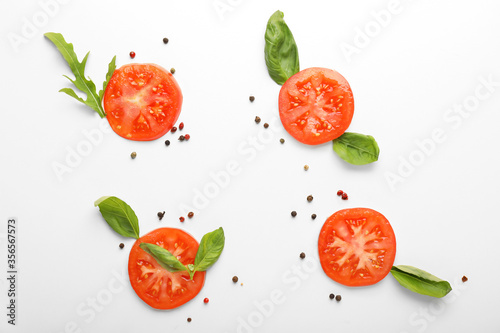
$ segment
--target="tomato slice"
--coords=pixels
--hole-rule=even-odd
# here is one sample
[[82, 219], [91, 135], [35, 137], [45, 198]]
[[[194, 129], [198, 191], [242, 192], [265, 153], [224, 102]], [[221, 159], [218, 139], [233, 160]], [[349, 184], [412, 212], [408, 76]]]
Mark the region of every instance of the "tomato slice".
[[375, 284], [384, 278], [390, 271], [394, 261], [396, 252], [396, 241], [394, 232], [388, 220], [380, 213], [374, 210], [366, 208], [353, 208], [338, 211], [327, 219], [320, 232], [318, 243], [318, 248], [321, 265], [326, 274], [335, 281], [347, 286], [363, 286]]
[[109, 122], [115, 133], [127, 139], [139, 141], [147, 141], [154, 140], [162, 136], [172, 128], [180, 114], [182, 102], [182, 93], [173, 75], [157, 65], [151, 64], [129, 64], [121, 67], [114, 72], [108, 84], [103, 98], [105, 111]]
[[348, 82], [343, 76], [334, 70], [323, 68], [308, 68], [297, 73], [287, 80], [280, 90], [279, 99], [279, 111], [282, 124], [288, 133], [300, 142], [311, 145], [317, 145], [331, 141], [343, 134], [350, 125], [354, 110], [354, 101], [352, 92]]
[[136, 241], [130, 252], [128, 267], [130, 281], [133, 289], [142, 300], [152, 307], [158, 309], [173, 309], [187, 302], [196, 296], [203, 287], [205, 279], [205, 272], [196, 272], [192, 281], [187, 272], [177, 272], [173, 273], [166, 270], [157, 263], [154, 258], [139, 247], [140, 244], [144, 242], [158, 245], [166, 249], [176, 256], [184, 265], [193, 264], [199, 244], [191, 235], [179, 229], [169, 228], [159, 228], [143, 236]]

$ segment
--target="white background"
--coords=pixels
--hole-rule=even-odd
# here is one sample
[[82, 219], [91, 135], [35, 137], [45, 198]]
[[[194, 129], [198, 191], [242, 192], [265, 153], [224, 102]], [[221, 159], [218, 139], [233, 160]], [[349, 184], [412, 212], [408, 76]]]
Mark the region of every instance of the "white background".
[[[13, 215], [19, 222], [18, 322], [14, 328], [6, 323], [7, 284], [2, 272], [0, 287], [0, 332], [135, 332], [152, 329], [168, 332], [332, 332], [499, 332], [500, 299], [498, 233], [500, 88], [497, 82], [489, 95], [480, 101], [474, 96], [482, 79], [500, 82], [500, 41], [499, 1], [464, 1], [402, 0], [386, 26], [380, 28], [372, 13], [388, 9], [389, 1], [247, 1], [243, 0], [169, 1], [69, 1], [44, 9], [44, 2], [11, 0], [0, 3], [1, 84], [0, 268], [6, 272], [6, 221]], [[56, 49], [42, 34], [50, 31], [62, 33], [81, 58], [90, 50], [86, 73], [100, 86], [111, 58], [116, 54], [118, 67], [131, 62], [149, 62], [176, 69], [175, 76], [185, 96], [180, 118], [192, 140], [180, 144], [172, 134], [152, 142], [132, 142], [109, 132], [59, 180], [53, 165], [65, 164], [70, 152], [87, 143], [84, 131], [98, 130], [102, 122], [91, 110], [57, 90], [71, 85], [62, 75], [73, 75]], [[279, 87], [268, 75], [263, 56], [265, 27], [269, 17], [276, 9], [282, 10], [299, 48], [301, 68], [326, 67], [340, 71], [352, 85], [356, 107], [350, 131], [374, 135], [381, 149], [379, 162], [363, 167], [350, 166], [335, 155], [330, 144], [312, 147], [298, 143], [285, 132], [276, 116]], [[92, 203], [102, 195], [116, 195], [131, 205], [140, 219], [141, 235], [164, 226], [183, 228], [199, 240], [203, 234], [223, 225], [227, 244], [218, 263], [209, 270], [204, 288], [194, 300], [173, 311], [155, 311], [140, 300], [129, 285], [126, 267], [132, 241], [113, 233]], [[451, 282], [455, 290], [442, 300], [414, 294], [399, 286], [391, 275], [374, 286], [353, 289], [337, 284], [324, 274], [317, 261], [317, 237], [324, 220], [337, 210], [349, 207], [370, 207], [383, 213], [391, 222], [399, 242], [395, 264], [415, 265]], [[201, 210], [192, 201], [213, 182], [211, 173], [221, 173], [231, 161], [239, 164], [239, 173], [224, 183]], [[372, 36], [349, 58], [342, 52], [341, 45], [354, 44], [359, 31], [368, 27]], [[417, 143], [428, 140], [440, 128], [446, 138], [424, 154]], [[272, 291], [283, 293], [284, 302], [260, 311], [257, 304], [268, 304]], [[449, 111], [453, 106], [478, 101], [463, 117]], [[195, 218], [179, 223], [183, 206], [195, 207]], [[349, 193], [349, 201], [342, 201], [335, 195], [339, 188]], [[92, 311], [88, 302], [96, 298], [105, 302]], [[342, 294], [342, 302], [329, 301], [329, 293]], [[386, 175], [402, 177], [391, 186]], [[155, 213], [165, 210], [166, 216], [160, 223]], [[231, 283], [232, 275], [238, 275], [243, 285]], [[306, 253], [308, 261], [299, 260], [300, 251]], [[464, 274], [470, 278], [465, 285], [459, 280]], [[132, 61], [127, 54], [133, 50], [138, 55]], [[253, 120], [257, 114], [263, 121], [259, 126]], [[163, 143], [166, 138], [173, 142], [168, 149]], [[289, 216], [292, 210], [299, 212], [295, 220]], [[310, 193], [315, 197], [310, 204], [305, 199]], [[129, 157], [132, 151], [138, 152], [135, 161]], [[262, 126], [264, 121], [272, 124], [266, 131]], [[249, 94], [256, 97], [254, 104], [248, 101]], [[17, 46], [11, 39], [23, 38]], [[37, 23], [34, 30], [23, 27]], [[251, 147], [255, 139], [260, 150]], [[116, 275], [126, 280], [122, 285]]]

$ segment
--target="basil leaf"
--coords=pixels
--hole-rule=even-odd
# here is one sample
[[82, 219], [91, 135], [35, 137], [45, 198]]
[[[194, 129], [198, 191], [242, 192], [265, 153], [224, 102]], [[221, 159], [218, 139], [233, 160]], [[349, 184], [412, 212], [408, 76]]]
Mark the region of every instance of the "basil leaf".
[[451, 286], [448, 282], [438, 278], [431, 274], [415, 267], [403, 265], [393, 266], [390, 272], [402, 286], [414, 292], [421, 294], [440, 298], [448, 294], [452, 290]]
[[265, 36], [265, 60], [269, 74], [274, 81], [280, 85], [284, 84], [286, 80], [295, 74], [300, 71], [298, 49], [293, 36], [285, 21], [283, 20], [284, 14], [278, 10], [272, 15], [268, 21]]
[[351, 164], [358, 165], [365, 165], [377, 161], [380, 150], [376, 141], [372, 136], [355, 133], [345, 132], [345, 133], [333, 141], [333, 150], [345, 161]]
[[146, 243], [142, 243], [138, 246], [154, 258], [159, 265], [170, 272], [187, 271], [188, 269], [171, 253], [167, 250], [160, 246], [154, 244]]
[[103, 89], [99, 91], [99, 97], [101, 101], [102, 101], [104, 93], [111, 77], [114, 72], [116, 68], [116, 63], [115, 65], [116, 60], [116, 56], [114, 56], [112, 60], [109, 64], [108, 67], [108, 71], [106, 75], [106, 79], [103, 83]]
[[105, 196], [95, 201], [94, 205], [99, 207], [99, 209], [103, 217], [106, 221], [116, 232], [125, 237], [129, 237], [139, 239], [139, 230], [138, 219], [135, 213], [130, 206], [120, 199], [113, 196]]
[[221, 226], [220, 228], [212, 232], [205, 234], [202, 238], [195, 258], [194, 267], [194, 271], [205, 271], [215, 263], [219, 258], [223, 250], [225, 242], [225, 238], [224, 233]]

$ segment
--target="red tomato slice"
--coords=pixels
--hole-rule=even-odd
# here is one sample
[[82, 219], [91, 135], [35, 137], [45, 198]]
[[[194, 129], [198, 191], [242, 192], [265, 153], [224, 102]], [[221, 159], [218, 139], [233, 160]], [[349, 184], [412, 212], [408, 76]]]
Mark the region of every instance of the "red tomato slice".
[[152, 64], [129, 64], [115, 70], [108, 84], [103, 98], [105, 111], [109, 122], [114, 132], [127, 139], [139, 141], [145, 141], [154, 140], [162, 136], [172, 128], [180, 114], [182, 102], [182, 93], [173, 75], [159, 66]]
[[344, 133], [351, 123], [354, 110], [354, 101], [351, 89], [346, 79], [336, 71], [324, 68], [308, 68], [297, 73], [287, 80], [280, 90], [279, 99], [279, 111], [282, 124], [288, 133], [300, 142], [311, 145], [318, 145], [335, 139]]
[[187, 272], [170, 272], [161, 267], [152, 257], [139, 247], [142, 242], [154, 244], [165, 248], [178, 258], [184, 265], [193, 264], [199, 244], [191, 235], [179, 229], [169, 228], [159, 228], [143, 236], [136, 241], [130, 252], [128, 267], [130, 281], [133, 289], [142, 300], [152, 307], [158, 309], [173, 309], [187, 302], [196, 296], [203, 287], [205, 279], [205, 272], [196, 272], [192, 281]]
[[374, 210], [366, 208], [353, 208], [338, 211], [327, 219], [320, 232], [318, 243], [318, 248], [321, 265], [326, 274], [335, 281], [347, 286], [363, 286], [375, 284], [384, 278], [390, 271], [394, 261], [396, 252], [396, 241], [394, 232], [388, 220], [380, 213]]

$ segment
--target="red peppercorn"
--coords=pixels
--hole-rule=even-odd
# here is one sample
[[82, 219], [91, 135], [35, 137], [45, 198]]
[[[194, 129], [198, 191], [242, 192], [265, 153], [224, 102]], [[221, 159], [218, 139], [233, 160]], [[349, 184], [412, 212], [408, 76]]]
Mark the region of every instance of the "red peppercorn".
[[134, 59], [136, 55], [134, 51], [132, 51], [130, 52], [130, 56], [133, 60]]
[[184, 128], [184, 124], [182, 121], [179, 125], [179, 130], [182, 130]]
[[343, 199], [341, 200], [348, 200], [348, 196], [347, 193], [343, 193], [341, 198]]
[[190, 135], [189, 134], [185, 134], [187, 135], [184, 135], [185, 140], [188, 141], [190, 139]]
[[177, 127], [174, 126], [173, 128], [172, 126], [171, 133], [175, 133], [177, 131]]
[[184, 222], [185, 218], [183, 217], [181, 217], [179, 218], [180, 222]]
[[340, 196], [345, 193], [341, 190], [338, 190], [337, 193], [338, 196]]
[[208, 303], [209, 301], [208, 297], [207, 299], [206, 297], [204, 300], [204, 303]]

